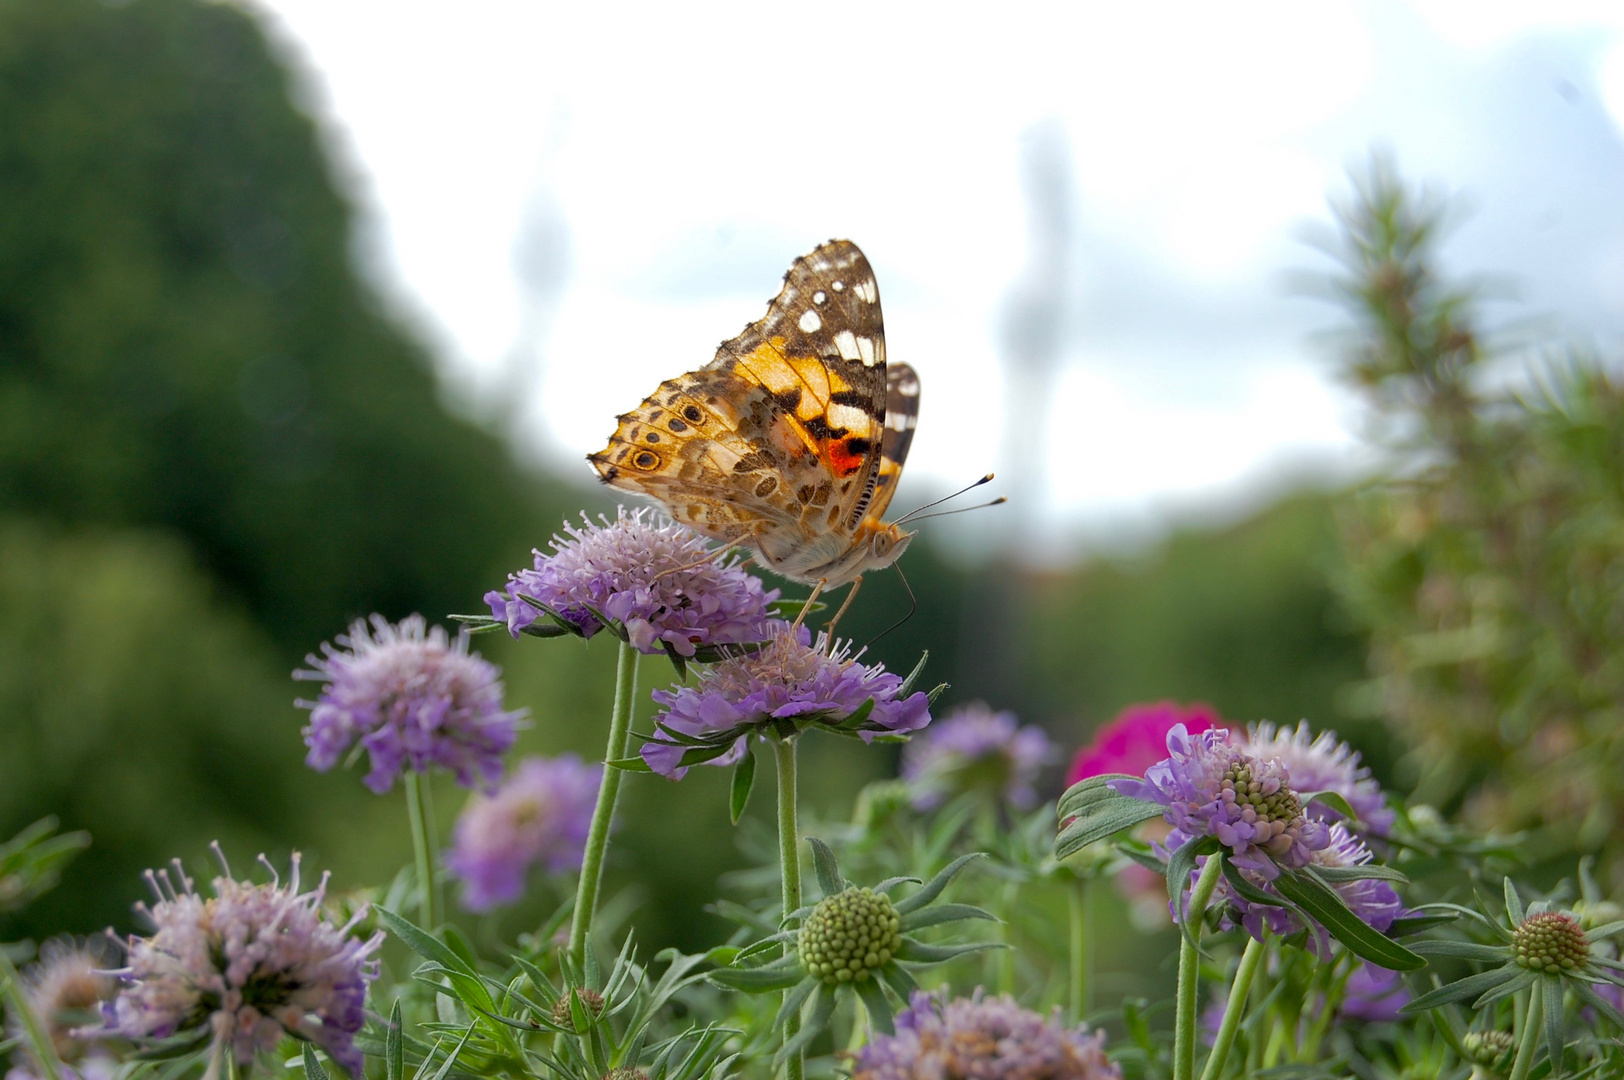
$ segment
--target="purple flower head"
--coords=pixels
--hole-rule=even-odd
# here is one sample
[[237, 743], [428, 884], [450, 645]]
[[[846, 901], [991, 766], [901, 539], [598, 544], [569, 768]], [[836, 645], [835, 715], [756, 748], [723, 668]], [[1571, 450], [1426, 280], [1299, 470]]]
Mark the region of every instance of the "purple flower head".
[[584, 637], [592, 637], [610, 620], [624, 627], [625, 639], [642, 653], [661, 654], [669, 648], [682, 657], [693, 657], [699, 647], [763, 641], [770, 636], [771, 605], [779, 590], [768, 591], [733, 560], [725, 560], [699, 535], [676, 523], [655, 524], [646, 507], [630, 513], [621, 507], [614, 522], [602, 517], [596, 526], [583, 516], [582, 528], [565, 522], [567, 538], [553, 537], [551, 555], [536, 550], [533, 568], [510, 575], [507, 592], [493, 591], [484, 596], [494, 616], [516, 637], [542, 614], [536, 603], [553, 613]]
[[[1356, 916], [1377, 930], [1385, 932], [1406, 908], [1388, 881], [1369, 878], [1334, 883], [1333, 887]], [[1228, 903], [1233, 911], [1241, 916], [1241, 924], [1255, 937], [1261, 940], [1266, 930], [1279, 935], [1287, 935], [1303, 929], [1301, 922], [1284, 908], [1250, 903], [1229, 889], [1228, 882], [1221, 882], [1216, 895]], [[1360, 837], [1339, 821], [1329, 824], [1326, 845], [1310, 854], [1310, 864], [1318, 867], [1345, 868], [1365, 865], [1371, 861], [1373, 854]], [[1317, 925], [1311, 928], [1306, 948], [1322, 959], [1328, 958], [1329, 936]], [[1251, 882], [1267, 892], [1273, 891], [1261, 875], [1243, 871]]]
[[206, 1080], [218, 1077], [226, 1053], [245, 1069], [288, 1034], [312, 1041], [354, 1076], [360, 1077], [363, 1058], [353, 1039], [363, 1025], [366, 990], [379, 971], [373, 955], [385, 939], [381, 931], [364, 940], [350, 936], [364, 911], [341, 927], [329, 922], [322, 908], [327, 878], [310, 892], [300, 893], [299, 858], [295, 853], [288, 883], [255, 884], [233, 880], [228, 869], [212, 882], [213, 897], [201, 897], [176, 862], [177, 883], [167, 871], [147, 874], [158, 902], [138, 907], [155, 928], [151, 937], [131, 936], [127, 943], [127, 966], [116, 973], [123, 984], [117, 998], [102, 1007], [105, 1027], [93, 1033], [140, 1039], [157, 1039], [206, 1029], [213, 1038]]
[[1090, 1033], [1085, 1025], [1066, 1026], [1057, 1007], [1048, 1018], [1020, 1006], [1009, 996], [986, 998], [979, 989], [971, 997], [948, 1000], [923, 991], [913, 991], [909, 1006], [896, 1015], [894, 1035], [875, 1034], [853, 1055], [851, 1080], [1121, 1080], [1121, 1069], [1109, 1061], [1103, 1050], [1104, 1033]]
[[482, 912], [516, 901], [523, 893], [528, 870], [541, 862], [551, 874], [579, 870], [603, 768], [584, 764], [574, 753], [555, 758], [529, 757], [518, 763], [510, 777], [489, 795], [473, 794], [456, 823], [454, 847], [445, 855], [449, 871], [465, 883], [461, 901], [468, 910]]
[[[1386, 836], [1396, 815], [1386, 805], [1381, 786], [1370, 776], [1370, 769], [1359, 764], [1359, 754], [1329, 731], [1315, 735], [1304, 720], [1294, 728], [1278, 728], [1266, 721], [1253, 726], [1241, 744], [1257, 758], [1278, 760], [1289, 771], [1294, 789], [1305, 795], [1326, 791], [1336, 792], [1347, 801], [1371, 833]], [[1321, 803], [1310, 803], [1306, 810], [1310, 817], [1328, 821], [1340, 816]]]
[[[780, 623], [778, 632], [764, 648], [732, 656], [704, 670], [695, 686], [653, 692], [653, 699], [666, 710], [654, 716], [657, 725], [664, 733], [730, 747], [710, 764], [732, 764], [746, 751], [745, 740], [751, 733], [789, 735], [812, 724], [845, 725], [868, 742], [878, 733], [907, 733], [922, 728], [930, 722], [928, 695], [920, 691], [899, 698], [905, 680], [877, 665], [861, 665], [846, 643], [833, 648], [824, 634], [812, 645], [804, 628], [794, 636]], [[677, 780], [687, 771], [681, 760], [691, 748], [688, 743], [658, 735], [642, 747], [641, 756], [654, 772]], [[854, 726], [851, 719], [867, 706], [870, 710]]]
[[1194, 837], [1213, 835], [1232, 852], [1234, 863], [1272, 881], [1280, 867], [1295, 868], [1308, 864], [1311, 853], [1329, 843], [1325, 824], [1306, 818], [1285, 767], [1276, 761], [1259, 759], [1244, 750], [1227, 729], [1214, 729], [1191, 736], [1181, 723], [1167, 734], [1168, 759], [1148, 768], [1143, 780], [1114, 780], [1110, 786], [1119, 793], [1166, 806], [1165, 820], [1174, 827], [1166, 842], [1171, 851]]
[[504, 711], [499, 669], [468, 650], [466, 634], [452, 641], [441, 627], [427, 628], [421, 615], [411, 615], [394, 626], [379, 615], [371, 616], [371, 629], [360, 619], [335, 640], [342, 649], [324, 642], [321, 656], [307, 656], [311, 670], [294, 671], [294, 678], [326, 682], [317, 702], [297, 701], [298, 706], [311, 709], [311, 722], [304, 728], [308, 765], [322, 772], [332, 768], [356, 742], [369, 753], [370, 768], [364, 782], [376, 793], [388, 792], [404, 768], [421, 773], [436, 765], [454, 772], [458, 783], [466, 787], [492, 783], [502, 774], [502, 755], [515, 743], [520, 712]]
[[1368, 1023], [1394, 1022], [1400, 1019], [1403, 1007], [1408, 1004], [1412, 996], [1399, 973], [1362, 962], [1350, 975], [1345, 985], [1343, 999], [1339, 1007], [1340, 1016]]
[[955, 791], [988, 790], [1020, 810], [1030, 809], [1038, 801], [1034, 785], [1040, 768], [1054, 756], [1055, 746], [1039, 726], [1021, 726], [1013, 712], [995, 712], [982, 702], [975, 702], [934, 723], [922, 738], [910, 742], [903, 752], [902, 777], [914, 789], [913, 805], [922, 810], [933, 809]]

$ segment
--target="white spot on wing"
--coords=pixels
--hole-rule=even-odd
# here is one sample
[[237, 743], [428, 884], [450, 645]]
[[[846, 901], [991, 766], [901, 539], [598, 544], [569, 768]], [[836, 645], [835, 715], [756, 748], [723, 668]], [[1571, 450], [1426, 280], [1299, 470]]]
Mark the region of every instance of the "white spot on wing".
[[878, 296], [876, 282], [871, 278], [854, 288], [855, 294], [862, 300], [869, 303], [876, 303]]
[[803, 313], [798, 321], [799, 328], [804, 332], [810, 334], [820, 329], [822, 325], [822, 319], [815, 310], [809, 309]]
[[827, 301], [827, 294], [820, 290], [813, 293], [813, 302], [820, 305]]
[[876, 361], [875, 343], [873, 339], [868, 337], [861, 337], [856, 339], [860, 358], [865, 366], [873, 366]]
[[834, 342], [841, 358], [847, 360], [857, 360], [861, 358], [858, 340], [851, 330], [843, 330], [835, 335]]
[[841, 281], [834, 281], [831, 287], [835, 292], [840, 292], [844, 290], [844, 283]]
[[885, 426], [893, 431], [904, 432], [913, 429], [916, 425], [917, 417], [908, 414], [888, 413]]
[[837, 403], [830, 406], [827, 413], [829, 422], [834, 426], [849, 431], [867, 431], [871, 422], [867, 414], [860, 409], [852, 406]]

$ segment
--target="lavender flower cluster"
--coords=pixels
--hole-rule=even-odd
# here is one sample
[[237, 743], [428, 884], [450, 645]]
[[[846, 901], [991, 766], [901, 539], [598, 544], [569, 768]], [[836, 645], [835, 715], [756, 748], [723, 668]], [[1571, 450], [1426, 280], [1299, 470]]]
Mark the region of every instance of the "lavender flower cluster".
[[982, 702], [975, 702], [934, 723], [923, 737], [909, 742], [902, 753], [902, 778], [914, 792], [912, 802], [918, 810], [937, 808], [953, 791], [984, 787], [1017, 809], [1028, 810], [1037, 803], [1036, 780], [1041, 769], [1057, 752], [1053, 743], [1039, 726], [1021, 725], [1013, 712], [995, 712]]

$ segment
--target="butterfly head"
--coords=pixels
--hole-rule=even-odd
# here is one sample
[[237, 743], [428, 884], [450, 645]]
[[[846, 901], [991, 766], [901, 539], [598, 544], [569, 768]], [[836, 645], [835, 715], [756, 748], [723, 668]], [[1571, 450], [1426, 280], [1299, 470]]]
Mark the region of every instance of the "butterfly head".
[[917, 533], [870, 518], [859, 525], [845, 551], [828, 566], [817, 572], [831, 587], [848, 582], [868, 572], [885, 568], [898, 559]]

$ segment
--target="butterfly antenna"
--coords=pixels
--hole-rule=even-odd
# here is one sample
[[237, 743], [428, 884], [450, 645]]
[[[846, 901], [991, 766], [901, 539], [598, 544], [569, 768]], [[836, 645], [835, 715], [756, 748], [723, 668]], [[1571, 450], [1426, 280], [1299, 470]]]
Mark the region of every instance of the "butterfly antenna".
[[864, 651], [870, 648], [878, 641], [910, 620], [918, 609], [917, 599], [902, 570], [900, 563], [892, 563], [909, 597], [910, 607], [905, 615], [868, 642], [864, 647]]
[[953, 515], [1003, 504], [1007, 502], [1007, 498], [1002, 496], [983, 504], [928, 514], [913, 518], [913, 522]]
[[899, 525], [914, 519], [924, 511], [949, 501], [978, 487], [986, 484], [994, 479], [994, 473], [989, 473], [971, 484], [953, 493], [923, 505], [896, 520], [893, 524]]

